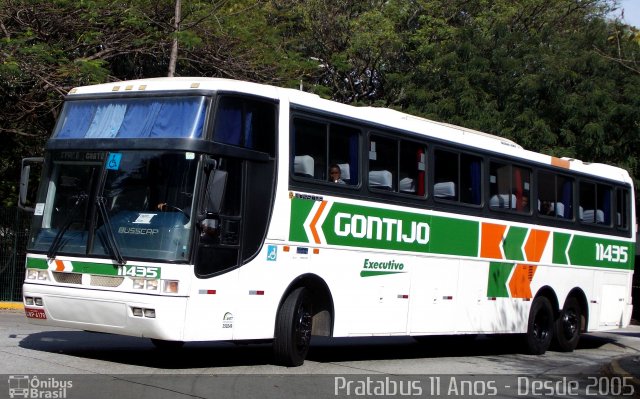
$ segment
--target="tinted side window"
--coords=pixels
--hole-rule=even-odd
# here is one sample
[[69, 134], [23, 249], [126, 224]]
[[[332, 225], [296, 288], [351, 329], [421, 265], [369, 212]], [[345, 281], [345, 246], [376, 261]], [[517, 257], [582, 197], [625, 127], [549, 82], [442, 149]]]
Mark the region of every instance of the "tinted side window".
[[372, 134], [369, 143], [369, 166], [368, 183], [370, 188], [394, 192], [423, 196], [425, 195], [426, 148], [423, 144]]
[[369, 144], [369, 174], [368, 179], [369, 183], [369, 187], [377, 189], [392, 191], [397, 191], [397, 186], [396, 182], [397, 178], [398, 150], [397, 140], [379, 136], [372, 135]]
[[434, 183], [433, 194], [436, 199], [447, 200], [476, 205], [480, 205], [482, 200], [481, 189], [481, 178], [482, 162], [481, 158], [476, 156], [441, 150], [436, 150], [434, 154], [435, 158]]
[[214, 140], [226, 144], [234, 145], [268, 153], [273, 156], [275, 155], [276, 117], [276, 107], [271, 103], [237, 97], [227, 96], [220, 99], [217, 108], [214, 126]]
[[582, 223], [593, 224], [611, 225], [611, 200], [612, 188], [607, 185], [588, 182], [580, 182], [579, 187], [580, 196], [579, 203], [579, 218]]
[[531, 172], [529, 169], [505, 163], [497, 162], [490, 162], [490, 197], [489, 206], [493, 209], [508, 209], [519, 212], [527, 213], [531, 210], [529, 202], [531, 185]]
[[[293, 152], [291, 169], [294, 176], [326, 182], [332, 181], [338, 183], [348, 185], [357, 185], [359, 181], [359, 144], [360, 130], [340, 124], [315, 121], [296, 117], [293, 122], [294, 135]], [[330, 176], [330, 169], [338, 170], [338, 175]]]
[[619, 229], [628, 230], [629, 228], [629, 223], [630, 215], [629, 211], [630, 201], [630, 195], [629, 190], [618, 188], [616, 191], [616, 225]]
[[573, 219], [573, 190], [574, 180], [568, 177], [547, 172], [538, 172], [538, 197], [537, 210], [540, 215], [557, 218], [568, 219]]

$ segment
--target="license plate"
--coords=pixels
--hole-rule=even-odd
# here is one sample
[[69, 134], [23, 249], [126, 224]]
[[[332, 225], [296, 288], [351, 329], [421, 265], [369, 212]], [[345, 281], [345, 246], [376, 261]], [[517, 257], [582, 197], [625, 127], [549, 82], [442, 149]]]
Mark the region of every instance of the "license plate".
[[25, 313], [27, 318], [42, 319], [47, 319], [46, 314], [44, 309], [34, 308], [25, 308]]

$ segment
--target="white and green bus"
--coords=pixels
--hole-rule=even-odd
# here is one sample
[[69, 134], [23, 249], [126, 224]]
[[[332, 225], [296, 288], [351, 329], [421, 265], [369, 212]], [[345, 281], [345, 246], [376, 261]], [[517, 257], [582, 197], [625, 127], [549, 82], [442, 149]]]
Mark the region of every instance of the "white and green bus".
[[626, 327], [631, 319], [631, 286], [636, 234], [633, 182], [627, 172], [616, 167], [558, 158], [528, 151], [513, 142], [494, 136], [385, 109], [338, 104], [300, 91], [231, 80], [204, 78], [161, 78], [78, 87], [69, 92], [52, 137], [47, 141], [40, 186], [31, 204], [27, 202], [28, 167], [24, 167], [20, 203], [35, 212], [28, 245], [23, 293], [26, 314], [33, 323], [149, 338], [158, 346], [177, 346], [190, 341], [272, 342], [277, 363], [291, 366], [303, 364], [312, 336], [334, 337], [522, 334], [525, 350], [541, 355], [554, 343], [561, 352], [575, 349], [581, 333]]

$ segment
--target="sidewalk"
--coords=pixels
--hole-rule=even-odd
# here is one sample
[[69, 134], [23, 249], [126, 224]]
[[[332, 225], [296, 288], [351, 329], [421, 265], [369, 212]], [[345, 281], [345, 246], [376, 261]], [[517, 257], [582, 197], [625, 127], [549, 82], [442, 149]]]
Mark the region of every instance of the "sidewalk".
[[23, 303], [21, 302], [0, 302], [0, 310], [5, 309], [20, 310], [24, 309]]

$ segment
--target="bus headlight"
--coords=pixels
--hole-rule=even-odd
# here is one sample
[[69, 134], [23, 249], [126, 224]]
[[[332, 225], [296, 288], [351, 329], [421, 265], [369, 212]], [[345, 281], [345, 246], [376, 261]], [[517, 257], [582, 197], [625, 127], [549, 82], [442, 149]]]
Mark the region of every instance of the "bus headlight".
[[26, 279], [31, 280], [49, 281], [48, 275], [48, 271], [47, 270], [35, 269], [27, 269], [26, 275]]
[[145, 288], [148, 290], [157, 290], [158, 288], [158, 280], [146, 280], [146, 284]]

